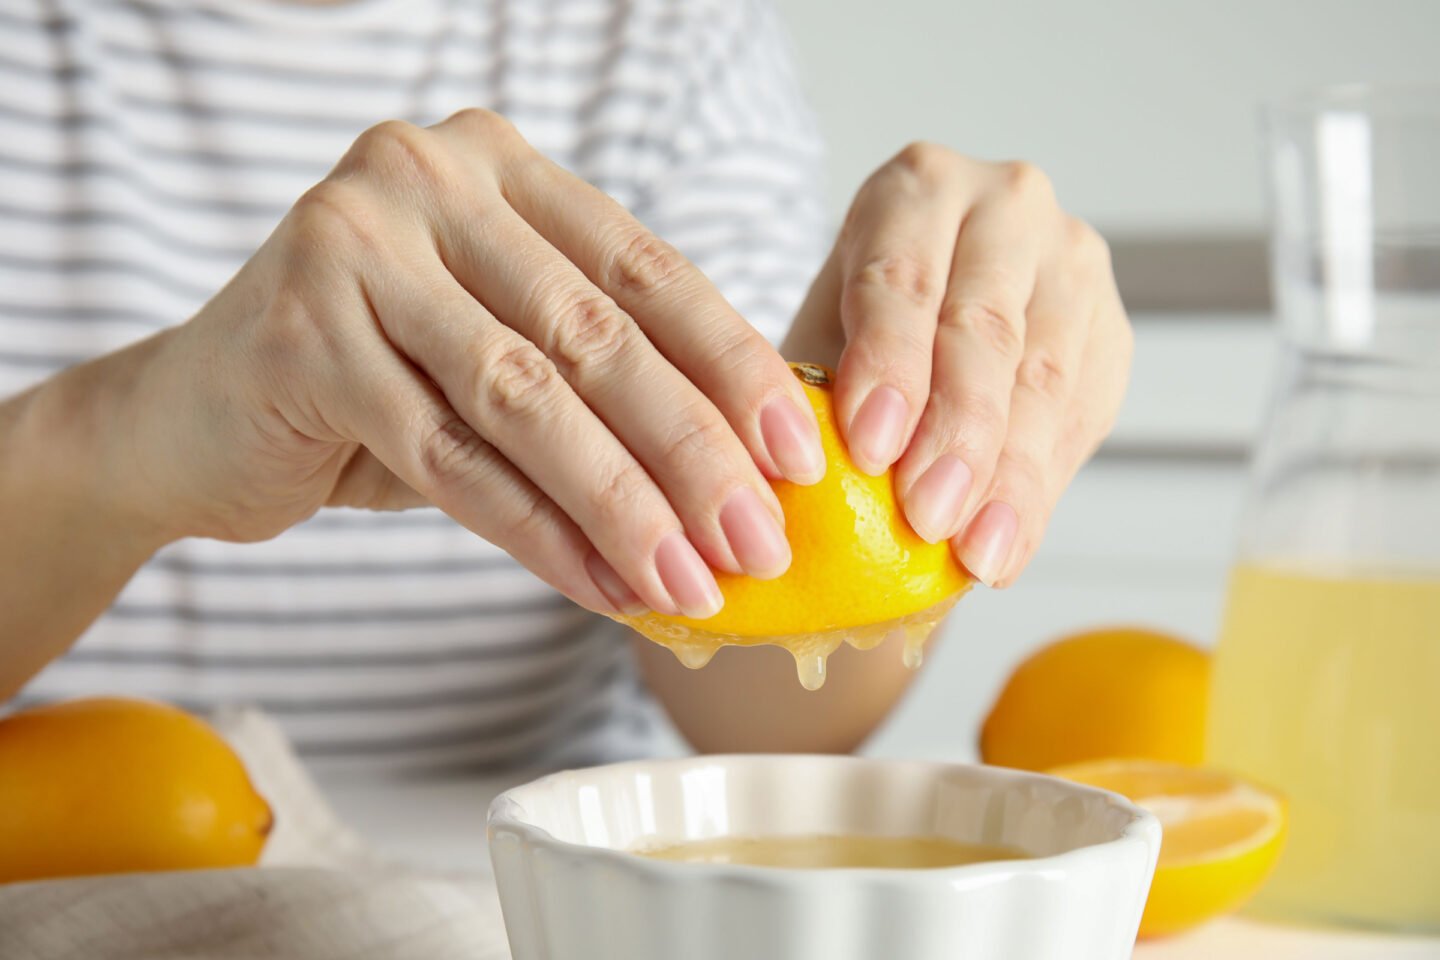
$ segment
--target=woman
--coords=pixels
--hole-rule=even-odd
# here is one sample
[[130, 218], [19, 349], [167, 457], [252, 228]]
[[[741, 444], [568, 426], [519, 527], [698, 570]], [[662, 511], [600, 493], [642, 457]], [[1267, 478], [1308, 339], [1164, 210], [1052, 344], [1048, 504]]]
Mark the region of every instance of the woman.
[[[273, 710], [310, 754], [394, 761], [558, 764], [644, 749], [649, 724], [619, 628], [593, 614], [647, 608], [704, 617], [722, 603], [711, 568], [776, 577], [790, 556], [768, 478], [814, 483], [823, 470], [814, 421], [782, 356], [838, 364], [837, 412], [852, 458], [868, 472], [894, 467], [907, 519], [924, 538], [951, 541], [960, 560], [986, 585], [1008, 586], [1027, 563], [1061, 490], [1107, 431], [1123, 393], [1131, 336], [1100, 239], [1058, 207], [1044, 176], [1026, 164], [985, 164], [924, 143], [905, 148], [864, 184], [828, 257], [823, 253], [816, 141], [774, 12], [763, 2], [380, 0], [312, 4], [277, 0], [30, 0], [0, 25], [0, 530], [0, 694], [24, 701], [102, 690], [150, 694], [194, 707], [245, 699]], [[685, 729], [706, 746], [830, 747], [839, 716], [858, 737], [882, 718], [906, 682], [899, 670], [866, 668], [819, 702], [791, 690], [754, 709], [742, 736], [719, 696], [693, 697], [695, 678], [651, 669], [662, 698], [689, 703]], [[701, 673], [714, 694], [773, 664], [750, 656]], [[800, 740], [752, 734], [795, 728]]]

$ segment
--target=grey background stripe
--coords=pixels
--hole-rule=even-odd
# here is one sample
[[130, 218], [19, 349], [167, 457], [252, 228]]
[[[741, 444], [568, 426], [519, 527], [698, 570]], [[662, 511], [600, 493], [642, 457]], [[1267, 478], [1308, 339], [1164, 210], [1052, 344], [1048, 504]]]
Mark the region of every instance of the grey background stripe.
[[47, 369], [56, 371], [86, 361], [90, 357], [83, 355], [48, 351], [26, 352], [11, 350], [0, 350], [0, 365], [26, 369]]
[[544, 735], [544, 742], [553, 745], [552, 749], [563, 749], [571, 735], [600, 726], [607, 719], [621, 712], [620, 704], [608, 700], [576, 714], [556, 711], [536, 717], [524, 717], [467, 726], [430, 734], [398, 735], [392, 738], [369, 738], [353, 740], [330, 740], [297, 736], [295, 742], [297, 749], [304, 753], [319, 756], [343, 756], [394, 753], [412, 754], [428, 750], [471, 746], [488, 754], [501, 737], [525, 737], [523, 742], [501, 753], [487, 764], [487, 768], [513, 769], [518, 758], [534, 759], [528, 742]]
[[389, 650], [327, 650], [320, 652], [275, 653], [271, 652], [239, 653], [218, 651], [152, 650], [112, 646], [79, 646], [66, 655], [67, 660], [80, 664], [123, 666], [138, 665], [263, 672], [279, 670], [330, 671], [382, 667], [396, 668], [449, 665], [459, 662], [485, 662], [534, 658], [594, 640], [582, 626], [595, 615], [577, 609], [574, 621], [541, 636], [529, 636], [512, 641], [492, 640], [483, 645], [454, 646], [427, 650], [398, 648]]
[[511, 556], [498, 554], [494, 556], [427, 559], [379, 563], [367, 562], [255, 562], [207, 561], [175, 556], [159, 556], [148, 565], [156, 569], [202, 577], [238, 577], [325, 578], [329, 579], [386, 577], [408, 575], [462, 575], [506, 569], [517, 570], [521, 567]]
[[[154, 64], [185, 71], [303, 84], [351, 92], [367, 90], [393, 93], [410, 81], [396, 73], [318, 68], [186, 56], [175, 51], [133, 47], [108, 41], [100, 46], [107, 56], [136, 65]], [[558, 78], [585, 85], [601, 77], [609, 65], [601, 58], [585, 64], [546, 64], [529, 67], [514, 65], [506, 68], [518, 83], [547, 83]], [[93, 79], [97, 74], [87, 66], [67, 65], [58, 68], [17, 58], [0, 50], [0, 72], [24, 78], [46, 78], [70, 81]], [[436, 69], [425, 76], [428, 87], [479, 87], [494, 69], [493, 63], [477, 62], [473, 67], [463, 70]], [[671, 59], [657, 53], [650, 55], [649, 67], [658, 72], [674, 69]], [[585, 102], [605, 98], [609, 91], [602, 87], [587, 94], [587, 99], [571, 109], [585, 110]], [[647, 100], [661, 98], [663, 94], [647, 90], [631, 90], [633, 96]]]
[[121, 274], [143, 280], [177, 296], [202, 302], [214, 294], [221, 284], [196, 283], [174, 275], [167, 269], [142, 261], [122, 258], [75, 255], [63, 257], [45, 256], [32, 256], [11, 252], [0, 252], [0, 267], [12, 267], [36, 273], [57, 274], [68, 277], [86, 274]]
[[[508, 36], [525, 41], [532, 48], [545, 40], [582, 44], [604, 45], [612, 38], [613, 26], [609, 20], [598, 20], [588, 23], [568, 23], [563, 21], [548, 25], [543, 33], [511, 19], [498, 27]], [[134, 7], [151, 14], [158, 21], [223, 21], [226, 29], [263, 29], [268, 25], [239, 16], [231, 16], [203, 6], [179, 7], [139, 0], [130, 0], [123, 4], [111, 1], [101, 7]], [[368, 46], [416, 46], [427, 50], [436, 37], [429, 33], [413, 33], [400, 29], [346, 29], [346, 38]], [[493, 31], [460, 28], [452, 22], [445, 32], [450, 38], [466, 43], [477, 43], [493, 35]], [[684, 15], [666, 11], [652, 18], [657, 30], [671, 30], [684, 24]], [[453, 14], [459, 4], [444, 4], [448, 12]]]
[[[60, 225], [66, 227], [87, 227], [97, 225], [113, 225], [132, 231], [169, 251], [196, 259], [211, 259], [231, 264], [243, 262], [252, 255], [256, 247], [250, 246], [209, 244], [202, 240], [182, 237], [165, 229], [146, 217], [115, 211], [107, 211], [84, 207], [53, 210], [31, 209], [0, 202], [0, 217], [36, 224]], [[0, 304], [0, 312], [6, 308]]]
[[[276, 127], [277, 131], [320, 129], [355, 135], [378, 122], [394, 118], [421, 125], [437, 122], [444, 116], [424, 116], [403, 111], [397, 118], [377, 114], [338, 121], [328, 117], [293, 114], [272, 114], [258, 110], [226, 112], [223, 117], [204, 113], [189, 113], [183, 108], [156, 104], [151, 112], [170, 112], [217, 125], [236, 123]], [[607, 149], [623, 150], [627, 155], [651, 154], [666, 162], [675, 159], [675, 148], [670, 139], [637, 130], [594, 129], [581, 135], [565, 156], [572, 163], [579, 163]], [[0, 116], [33, 127], [72, 130], [100, 127], [116, 128], [111, 118], [82, 110], [56, 114], [35, 113], [11, 103], [0, 103]], [[521, 125], [546, 116], [534, 105], [521, 104], [503, 109], [506, 116]], [[473, 106], [501, 107], [476, 102]], [[551, 117], [563, 116], [552, 112]]]
[[[402, 694], [322, 697], [306, 696], [292, 697], [267, 694], [246, 701], [269, 712], [283, 715], [386, 712], [391, 713], [432, 707], [482, 703], [491, 706], [513, 700], [528, 701], [547, 690], [553, 690], [558, 682], [575, 677], [575, 663], [562, 659], [546, 665], [543, 669], [522, 679], [469, 679], [463, 687], [447, 690], [430, 689]], [[202, 698], [171, 699], [176, 705], [199, 712], [215, 705]], [[612, 666], [592, 674], [605, 684], [614, 679], [616, 668]], [[47, 698], [22, 696], [16, 700], [23, 705], [42, 702]]]
[[166, 604], [143, 604], [118, 602], [109, 609], [107, 616], [125, 620], [148, 620], [235, 626], [333, 627], [339, 625], [392, 625], [492, 619], [554, 610], [572, 605], [557, 593], [524, 600], [495, 600], [470, 604], [427, 604], [416, 607], [303, 609], [270, 610], [199, 607], [188, 603]]
[[66, 306], [55, 304], [28, 304], [0, 300], [0, 317], [38, 320], [43, 322], [64, 323], [134, 323], [158, 329], [171, 326], [186, 318], [177, 316], [169, 317], [149, 311], [107, 306]]

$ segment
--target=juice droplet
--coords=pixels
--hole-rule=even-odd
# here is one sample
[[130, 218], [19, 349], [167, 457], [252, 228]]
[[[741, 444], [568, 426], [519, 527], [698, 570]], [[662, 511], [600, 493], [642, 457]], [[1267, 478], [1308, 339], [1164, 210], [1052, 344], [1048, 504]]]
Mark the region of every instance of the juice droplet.
[[708, 664], [718, 650], [719, 645], [694, 642], [675, 641], [671, 643], [671, 650], [682, 664], [692, 670], [702, 668]]
[[935, 626], [935, 622], [905, 625], [904, 630], [905, 641], [902, 654], [902, 661], [905, 666], [911, 669], [917, 669], [923, 662], [925, 645]]
[[803, 654], [796, 652], [795, 657], [798, 677], [801, 684], [806, 690], [813, 691], [817, 690], [825, 684], [827, 657], [823, 654]]
[[923, 665], [924, 657], [923, 645], [913, 645], [907, 642], [902, 651], [902, 662], [904, 666], [914, 671]]
[[795, 658], [799, 680], [805, 689], [813, 691], [819, 689], [825, 682], [828, 657], [841, 645], [842, 637], [838, 630], [806, 637], [794, 638], [788, 646]]

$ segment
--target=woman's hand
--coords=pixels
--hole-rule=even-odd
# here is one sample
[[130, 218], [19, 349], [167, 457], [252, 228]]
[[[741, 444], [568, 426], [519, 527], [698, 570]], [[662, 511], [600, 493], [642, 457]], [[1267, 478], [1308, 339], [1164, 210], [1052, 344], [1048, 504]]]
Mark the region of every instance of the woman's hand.
[[256, 255], [194, 319], [148, 343], [134, 401], [117, 411], [110, 468], [128, 498], [171, 537], [195, 535], [242, 541], [271, 537], [327, 504], [389, 509], [431, 502], [499, 546], [575, 601], [600, 612], [653, 610], [707, 617], [723, 602], [709, 567], [770, 578], [784, 571], [790, 558], [769, 476], [813, 483], [825, 470], [814, 416], [782, 358], [731, 308], [700, 272], [607, 197], [542, 157], [496, 114], [472, 109], [428, 129], [391, 121], [364, 133], [328, 177], [302, 197]]
[[1029, 561], [1063, 489], [1109, 431], [1123, 397], [1132, 349], [1132, 334], [1113, 279], [1107, 246], [1093, 228], [1063, 212], [1044, 173], [1025, 163], [983, 163], [928, 143], [909, 145], [868, 179], [854, 200], [836, 245], [808, 297], [784, 350], [793, 358], [838, 362], [835, 392], [838, 417], [853, 460], [871, 474], [897, 464], [897, 488], [912, 527], [931, 543], [950, 538], [957, 555], [973, 575], [990, 586], [1008, 586]]

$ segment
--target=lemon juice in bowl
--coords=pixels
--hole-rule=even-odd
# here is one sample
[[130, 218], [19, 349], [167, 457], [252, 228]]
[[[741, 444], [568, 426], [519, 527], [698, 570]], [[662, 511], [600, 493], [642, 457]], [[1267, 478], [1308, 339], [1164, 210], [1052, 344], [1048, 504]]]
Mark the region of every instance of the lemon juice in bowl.
[[1440, 931], [1440, 243], [1440, 95], [1436, 91], [1340, 89], [1276, 108], [1267, 116], [1274, 214], [1273, 272], [1280, 322], [1280, 368], [1266, 426], [1255, 454], [1248, 510], [1216, 655], [1207, 738], [1207, 761], [1271, 786], [1288, 796], [1290, 837], [1273, 876], [1254, 901], [1254, 912], [1289, 920]]

